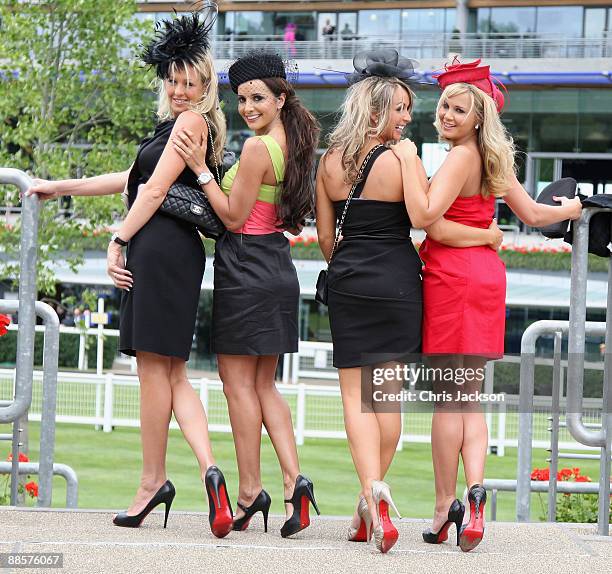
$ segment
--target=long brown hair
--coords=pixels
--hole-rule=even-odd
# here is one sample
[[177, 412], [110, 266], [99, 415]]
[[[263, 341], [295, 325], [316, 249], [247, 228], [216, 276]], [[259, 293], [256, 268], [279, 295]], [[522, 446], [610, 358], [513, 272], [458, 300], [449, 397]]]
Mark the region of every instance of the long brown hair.
[[320, 129], [318, 122], [312, 114], [302, 103], [296, 95], [294, 89], [284, 78], [264, 78], [263, 82], [272, 92], [277, 97], [284, 93], [286, 97], [280, 116], [286, 133], [287, 151], [287, 158], [279, 205], [279, 217], [284, 228], [293, 228], [303, 223], [306, 217], [314, 211], [314, 173], [315, 153], [317, 148]]

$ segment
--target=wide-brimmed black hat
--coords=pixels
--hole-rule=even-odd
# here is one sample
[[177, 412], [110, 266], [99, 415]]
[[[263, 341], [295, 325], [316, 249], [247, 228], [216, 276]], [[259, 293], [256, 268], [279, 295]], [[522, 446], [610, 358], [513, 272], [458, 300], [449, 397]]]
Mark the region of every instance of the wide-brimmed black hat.
[[[567, 177], [553, 182], [547, 186], [541, 191], [536, 200], [539, 203], [552, 206], [560, 206], [559, 202], [552, 199], [555, 197], [565, 197], [571, 199], [576, 196], [577, 184], [576, 179]], [[567, 232], [570, 224], [570, 220], [561, 221], [538, 229], [546, 238], [563, 238]]]
[[[576, 180], [572, 178], [563, 178], [550, 184], [541, 192], [536, 201], [543, 204], [555, 206], [560, 204], [552, 198], [564, 196], [570, 199], [578, 195], [584, 208], [589, 207], [612, 208], [612, 194], [597, 194], [590, 197], [579, 194]], [[591, 218], [589, 224], [589, 231], [588, 252], [603, 257], [610, 257], [612, 253], [612, 212], [594, 214]], [[565, 242], [572, 244], [574, 222], [567, 220], [538, 229], [548, 238], [563, 238]]]

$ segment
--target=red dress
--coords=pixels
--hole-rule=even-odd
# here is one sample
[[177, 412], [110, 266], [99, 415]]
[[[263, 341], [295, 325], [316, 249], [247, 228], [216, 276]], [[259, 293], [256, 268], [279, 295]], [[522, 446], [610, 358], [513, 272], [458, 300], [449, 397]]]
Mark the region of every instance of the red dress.
[[[423, 273], [423, 354], [451, 354], [474, 355], [495, 358], [503, 356], [504, 350], [506, 281], [505, 266], [495, 251], [486, 246], [459, 248], [447, 246], [427, 237], [420, 249], [420, 256], [424, 264]], [[444, 215], [446, 219], [474, 227], [488, 228], [494, 215], [495, 197], [484, 199], [481, 194], [468, 197], [458, 197]]]

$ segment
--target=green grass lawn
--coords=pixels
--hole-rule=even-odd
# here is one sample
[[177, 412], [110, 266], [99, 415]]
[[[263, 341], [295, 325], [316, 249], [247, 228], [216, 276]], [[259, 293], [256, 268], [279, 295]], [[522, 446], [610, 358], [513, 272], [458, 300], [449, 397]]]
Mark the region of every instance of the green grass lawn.
[[[69, 465], [76, 471], [79, 479], [79, 508], [122, 509], [128, 505], [137, 487], [141, 460], [138, 429], [119, 428], [110, 433], [104, 433], [89, 426], [57, 424], [55, 461]], [[359, 487], [346, 442], [342, 440], [322, 439], [310, 439], [299, 449], [302, 472], [310, 477], [315, 485], [315, 493], [322, 513], [329, 515], [348, 515], [352, 513]], [[429, 444], [405, 444], [402, 451], [398, 452], [386, 479], [391, 485], [394, 499], [403, 515], [410, 517], [430, 517], [433, 506], [433, 476]], [[178, 509], [203, 511], [207, 508], [195, 458], [179, 431], [172, 430], [170, 434], [167, 463], [168, 475], [176, 486], [177, 494], [174, 507]], [[279, 513], [283, 512], [281, 475], [277, 459], [268, 438], [264, 436], [262, 448], [262, 480], [273, 501], [272, 512]], [[213, 432], [212, 441], [217, 463], [224, 472], [233, 500], [237, 491], [237, 472], [231, 434]], [[516, 478], [516, 449], [507, 448], [505, 457], [488, 456], [486, 475], [491, 478]], [[498, 493], [498, 520], [514, 520], [514, 502], [513, 493]], [[566, 466], [580, 466], [584, 473], [596, 480], [598, 473], [598, 461], [565, 461]], [[53, 506], [62, 507], [65, 501], [65, 482], [57, 476], [54, 480]], [[30, 423], [30, 459], [38, 460], [39, 423]], [[546, 452], [542, 450], [533, 450], [533, 465], [539, 467], [545, 466]], [[537, 520], [542, 510], [537, 494], [532, 501], [532, 517]], [[9, 432], [7, 425], [0, 425], [0, 432]], [[463, 486], [460, 482], [458, 494], [462, 494]], [[0, 477], [0, 488], [6, 478]], [[6, 442], [3, 446], [8, 452], [9, 446]]]

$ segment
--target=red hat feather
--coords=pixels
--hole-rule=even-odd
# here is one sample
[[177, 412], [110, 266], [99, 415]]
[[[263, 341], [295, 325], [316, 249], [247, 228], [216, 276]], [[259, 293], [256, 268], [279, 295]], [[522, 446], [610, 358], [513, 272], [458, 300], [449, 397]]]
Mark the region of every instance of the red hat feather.
[[491, 74], [489, 66], [480, 66], [480, 59], [473, 62], [465, 63], [461, 63], [455, 55], [452, 64], [445, 66], [445, 71], [437, 74], [433, 74], [432, 77], [436, 78], [441, 89], [444, 90], [447, 86], [457, 83], [468, 83], [478, 88], [486, 93], [495, 101], [498, 112], [502, 111], [505, 100], [504, 95], [498, 87], [496, 81], [505, 89], [502, 83], [495, 79]]

